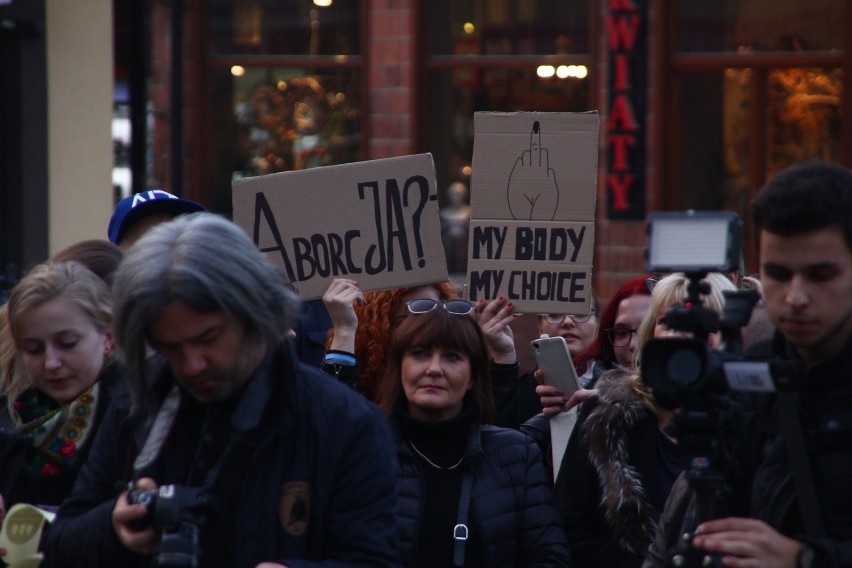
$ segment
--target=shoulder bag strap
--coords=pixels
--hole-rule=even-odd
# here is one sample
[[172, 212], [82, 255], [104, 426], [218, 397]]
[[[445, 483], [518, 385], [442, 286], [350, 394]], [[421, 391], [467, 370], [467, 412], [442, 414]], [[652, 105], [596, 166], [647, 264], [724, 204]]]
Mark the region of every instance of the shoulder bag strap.
[[474, 474], [474, 464], [470, 464], [463, 475], [458, 511], [457, 522], [453, 530], [454, 546], [454, 552], [453, 563], [455, 567], [460, 567], [465, 565], [465, 549], [467, 540], [469, 536], [468, 521]]
[[810, 460], [806, 450], [798, 409], [799, 395], [794, 392], [779, 392], [778, 396], [780, 407], [781, 433], [786, 445], [796, 488], [799, 504], [807, 534], [813, 537], [822, 537], [826, 536], [824, 521], [820, 510], [810, 465]]

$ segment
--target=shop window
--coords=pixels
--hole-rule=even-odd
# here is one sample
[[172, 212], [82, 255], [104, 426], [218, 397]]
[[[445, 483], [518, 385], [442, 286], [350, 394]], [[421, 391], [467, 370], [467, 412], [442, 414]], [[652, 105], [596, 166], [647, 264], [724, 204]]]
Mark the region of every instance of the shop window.
[[679, 0], [676, 7], [675, 48], [678, 52], [727, 52], [744, 50], [752, 52], [783, 51], [822, 51], [843, 48], [846, 28], [844, 21], [844, 2], [840, 0]]
[[359, 53], [359, 17], [360, 3], [352, 0], [321, 1], [301, 0], [214, 0], [210, 2], [211, 24], [211, 53], [218, 55], [248, 54], [261, 55], [347, 55]]
[[242, 75], [231, 79], [236, 138], [228, 141], [235, 150], [232, 177], [236, 178], [350, 162], [357, 159], [359, 146], [357, 101], [358, 85], [354, 73], [325, 73], [320, 70], [307, 74], [302, 69], [265, 68], [261, 69], [246, 69]]
[[428, 49], [425, 60], [428, 88], [424, 93], [423, 132], [428, 133], [424, 149], [434, 154], [441, 204], [447, 203], [446, 188], [459, 181], [469, 187], [473, 144], [473, 118], [476, 111], [590, 111], [591, 74], [588, 0], [434, 0], [424, 4], [429, 20]]
[[[784, 167], [811, 158], [843, 162], [843, 125], [841, 110], [850, 94], [843, 91], [844, 75], [850, 71], [843, 49], [843, 31], [850, 29], [850, 16], [841, 0], [758, 0], [718, 2], [682, 0], [676, 4], [669, 72], [666, 80], [671, 101], [662, 131], [669, 131], [671, 139], [660, 152], [662, 164], [669, 171], [661, 209], [731, 209], [747, 219], [749, 201], [768, 178]], [[754, 261], [755, 251], [747, 238], [747, 261]]]
[[357, 161], [361, 154], [360, 118], [361, 108], [360, 3], [356, 1], [293, 0], [289, 1], [247, 0], [225, 1], [213, 0], [210, 7], [210, 101], [213, 123], [210, 128], [216, 134], [212, 140], [213, 208], [230, 211], [231, 182], [238, 178]]

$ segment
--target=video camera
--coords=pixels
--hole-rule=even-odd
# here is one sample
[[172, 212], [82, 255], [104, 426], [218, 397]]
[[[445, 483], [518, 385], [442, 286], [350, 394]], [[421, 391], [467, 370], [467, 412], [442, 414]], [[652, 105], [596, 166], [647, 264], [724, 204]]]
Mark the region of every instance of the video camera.
[[[670, 328], [691, 333], [691, 338], [649, 339], [642, 351], [642, 381], [652, 389], [655, 400], [663, 407], [677, 410], [672, 420], [680, 448], [689, 459], [686, 478], [696, 495], [694, 511], [687, 534], [703, 521], [743, 513], [737, 507], [747, 489], [744, 474], [753, 458], [759, 441], [753, 435], [754, 393], [767, 393], [795, 388], [802, 373], [789, 361], [752, 359], [742, 355], [742, 329], [749, 321], [759, 295], [751, 290], [727, 292], [722, 316], [703, 306], [700, 295], [710, 293], [710, 286], [702, 280], [710, 272], [730, 273], [740, 266], [742, 223], [736, 213], [725, 211], [699, 212], [654, 212], [648, 217], [646, 267], [651, 272], [683, 272], [689, 280], [686, 301], [667, 310], [663, 320]], [[669, 551], [669, 565], [688, 568], [694, 566], [721, 566], [719, 558], [687, 545]], [[708, 336], [719, 331], [722, 338], [720, 350], [708, 347]]]
[[213, 509], [212, 499], [204, 489], [171, 485], [164, 485], [158, 489], [144, 490], [133, 488], [128, 492], [128, 503], [146, 505], [147, 515], [135, 528], [142, 530], [150, 526], [162, 531], [162, 538], [152, 565], [159, 568], [197, 568], [200, 564], [200, 528], [206, 517]]
[[[739, 267], [742, 232], [742, 223], [736, 213], [727, 211], [654, 212], [648, 217], [646, 267], [651, 272], [683, 272], [689, 280], [686, 302], [668, 309], [664, 321], [671, 328], [692, 333], [693, 338], [649, 340], [642, 352], [642, 380], [652, 388], [657, 402], [668, 409], [703, 405], [709, 397], [730, 391], [745, 392], [770, 392], [795, 388], [798, 383], [798, 369], [786, 361], [746, 359], [742, 354], [741, 330], [749, 322], [754, 306], [760, 299], [754, 290], [725, 291], [725, 303], [722, 317], [702, 305], [701, 294], [709, 293], [709, 286], [701, 280], [710, 272], [733, 272]], [[709, 349], [707, 342], [709, 335], [717, 332], [722, 335], [721, 350]]]

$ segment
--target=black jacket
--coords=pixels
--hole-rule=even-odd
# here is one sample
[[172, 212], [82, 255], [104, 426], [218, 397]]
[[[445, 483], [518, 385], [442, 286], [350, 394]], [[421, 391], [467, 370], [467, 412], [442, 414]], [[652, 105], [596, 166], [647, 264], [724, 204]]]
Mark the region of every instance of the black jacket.
[[[474, 481], [469, 522], [473, 523], [483, 548], [481, 556], [486, 567], [567, 567], [571, 565], [565, 537], [541, 460], [540, 452], [532, 440], [518, 431], [490, 426], [474, 426], [469, 431], [463, 463], [464, 474], [474, 474]], [[406, 442], [398, 437], [397, 446], [400, 468], [397, 490], [399, 503], [400, 551], [404, 566], [414, 566], [418, 557], [415, 545], [420, 524], [419, 517], [423, 506], [422, 473], [420, 463]]]
[[644, 405], [636, 391], [627, 385], [623, 371], [617, 370], [606, 373], [597, 384], [598, 394], [586, 401], [581, 408], [576, 426], [565, 453], [554, 490], [557, 505], [562, 515], [573, 559], [577, 567], [639, 567], [645, 550], [653, 535], [656, 521], [661, 511], [653, 503], [663, 503], [665, 496], [661, 495], [659, 446], [661, 437], [656, 416]]
[[[207, 530], [213, 531], [216, 556], [202, 550], [202, 566], [252, 568], [262, 561], [278, 562], [294, 568], [310, 566], [397, 566], [397, 535], [394, 494], [396, 462], [387, 422], [376, 407], [362, 397], [319, 372], [299, 364], [285, 347], [269, 358], [251, 380], [237, 407], [229, 417], [228, 455], [212, 492], [221, 506], [211, 525], [201, 525], [202, 543], [211, 543]], [[65, 502], [44, 540], [45, 567], [121, 567], [151, 566], [151, 559], [130, 553], [122, 547], [113, 532], [110, 519], [117, 493], [117, 481], [128, 481], [132, 469], [127, 448], [139, 447], [147, 435], [125, 419], [127, 409], [115, 409], [107, 419], [70, 498]], [[182, 396], [176, 421], [156, 460], [143, 472], [161, 484], [185, 484], [185, 477], [175, 477], [175, 465], [201, 454], [174, 441], [196, 426], [181, 417], [200, 416], [202, 422], [211, 405], [201, 405], [188, 396]], [[167, 369], [161, 378], [172, 381]]]

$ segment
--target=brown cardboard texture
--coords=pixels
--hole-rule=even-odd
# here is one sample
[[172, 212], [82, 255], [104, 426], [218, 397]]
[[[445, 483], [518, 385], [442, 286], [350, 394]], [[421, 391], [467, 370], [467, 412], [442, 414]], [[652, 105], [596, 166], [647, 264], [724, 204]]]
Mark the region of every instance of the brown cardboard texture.
[[517, 113], [476, 113], [471, 199], [471, 227], [469, 244], [468, 287], [470, 299], [487, 299], [504, 296], [512, 300], [518, 313], [588, 313], [591, 304], [592, 286], [591, 282], [597, 176], [599, 118], [597, 113]]
[[298, 293], [305, 299], [320, 298], [333, 278], [340, 277], [356, 279], [362, 290], [375, 290], [448, 281], [447, 266], [441, 239], [434, 163], [430, 154], [415, 155], [271, 174], [238, 180], [232, 183], [234, 221], [244, 229], [270, 261], [282, 268]]

